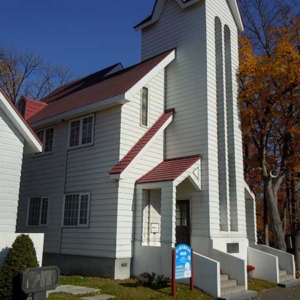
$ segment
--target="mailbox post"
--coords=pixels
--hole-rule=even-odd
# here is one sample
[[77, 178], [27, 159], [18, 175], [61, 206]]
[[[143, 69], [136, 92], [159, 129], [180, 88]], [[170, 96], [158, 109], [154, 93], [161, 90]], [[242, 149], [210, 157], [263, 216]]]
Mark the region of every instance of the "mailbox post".
[[27, 268], [22, 274], [22, 280], [21, 284], [22, 286], [22, 290], [27, 294], [33, 293], [33, 300], [46, 300], [46, 291], [55, 289], [58, 285], [60, 270], [55, 266], [45, 266], [47, 267]]

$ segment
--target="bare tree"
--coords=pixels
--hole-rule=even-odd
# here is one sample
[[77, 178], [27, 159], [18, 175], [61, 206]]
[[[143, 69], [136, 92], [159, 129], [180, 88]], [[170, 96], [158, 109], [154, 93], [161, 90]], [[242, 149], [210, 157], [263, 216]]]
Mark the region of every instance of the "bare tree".
[[14, 103], [16, 103], [21, 95], [24, 94], [35, 99], [39, 100], [59, 86], [67, 83], [75, 77], [71, 70], [72, 69], [55, 66], [45, 63], [43, 59], [40, 56], [33, 53], [23, 53], [14, 49], [7, 49], [0, 45], [0, 85]]

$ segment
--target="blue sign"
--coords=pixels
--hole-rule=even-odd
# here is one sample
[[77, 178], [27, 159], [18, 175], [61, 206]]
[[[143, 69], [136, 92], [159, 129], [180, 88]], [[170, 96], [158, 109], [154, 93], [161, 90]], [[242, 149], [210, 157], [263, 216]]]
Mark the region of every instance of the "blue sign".
[[175, 278], [177, 279], [190, 278], [192, 275], [192, 268], [191, 247], [185, 244], [180, 244], [176, 246], [175, 251], [175, 256], [176, 254], [175, 261]]

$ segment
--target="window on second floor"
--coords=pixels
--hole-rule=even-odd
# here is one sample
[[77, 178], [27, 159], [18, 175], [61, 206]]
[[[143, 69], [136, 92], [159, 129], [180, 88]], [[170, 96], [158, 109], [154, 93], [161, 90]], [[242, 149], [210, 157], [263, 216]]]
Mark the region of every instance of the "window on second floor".
[[49, 128], [45, 129], [44, 129], [37, 132], [37, 135], [38, 137], [44, 145], [43, 148], [43, 153], [48, 153], [53, 151], [54, 145], [54, 127]]
[[30, 226], [44, 226], [48, 224], [48, 218], [49, 198], [47, 197], [37, 197], [35, 198], [30, 198], [29, 201], [28, 206], [27, 225]]
[[146, 126], [148, 126], [148, 120], [149, 102], [149, 93], [148, 88], [144, 87], [143, 87], [141, 91], [141, 125]]
[[92, 144], [93, 142], [93, 134], [94, 120], [93, 116], [88, 116], [78, 119], [74, 120], [70, 122], [69, 146], [70, 147], [82, 146]]

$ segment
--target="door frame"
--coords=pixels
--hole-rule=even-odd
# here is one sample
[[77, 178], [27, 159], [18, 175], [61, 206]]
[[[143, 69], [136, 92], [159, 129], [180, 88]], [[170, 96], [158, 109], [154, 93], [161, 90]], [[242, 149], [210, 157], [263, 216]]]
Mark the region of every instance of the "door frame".
[[[192, 202], [190, 198], [177, 198], [176, 200], [176, 204], [177, 206], [177, 202], [184, 201], [188, 203], [188, 207], [189, 209], [188, 213], [189, 229], [189, 244], [191, 244], [191, 228], [192, 224], [191, 219], [191, 204]], [[176, 246], [178, 244], [177, 241], [177, 237], [176, 240], [176, 244], [175, 242]], [[176, 210], [175, 213], [176, 215]]]

